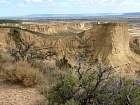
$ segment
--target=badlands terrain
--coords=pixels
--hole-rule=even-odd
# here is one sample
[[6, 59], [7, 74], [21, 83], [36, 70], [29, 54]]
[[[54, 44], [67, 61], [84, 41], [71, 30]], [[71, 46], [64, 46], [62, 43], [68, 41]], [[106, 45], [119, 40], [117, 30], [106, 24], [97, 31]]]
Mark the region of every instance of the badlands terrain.
[[[73, 67], [85, 62], [89, 62], [93, 64], [96, 64], [98, 60], [104, 64], [115, 68], [116, 74], [123, 76], [128, 76], [134, 79], [136, 74], [140, 69], [140, 48], [139, 50], [140, 42], [140, 23], [128, 22], [102, 22], [80, 21], [71, 21], [67, 22], [61, 21], [55, 21], [51, 22], [47, 22], [45, 23], [33, 22], [9, 23], [0, 24], [0, 49], [1, 57], [2, 61], [1, 66], [9, 70], [10, 66], [15, 62], [22, 60], [30, 62], [35, 61], [41, 62], [36, 65], [43, 65], [43, 73], [48, 73], [48, 67], [49, 70], [54, 69], [57, 64], [57, 59], [66, 59], [66, 63]], [[0, 105], [39, 105], [45, 100], [44, 96], [40, 94], [36, 86], [30, 87], [31, 84], [26, 88], [17, 83], [17, 84], [7, 81], [6, 82], [2, 71], [0, 81]], [[13, 34], [21, 35], [20, 38], [17, 35], [15, 41], [13, 37], [9, 38], [11, 32], [16, 32]], [[16, 55], [13, 57], [9, 57], [11, 53]], [[86, 69], [86, 65], [82, 65], [84, 71], [85, 67]], [[18, 37], [22, 42], [18, 42]], [[24, 50], [22, 55], [20, 50]], [[28, 70], [28, 66], [24, 68]], [[27, 86], [27, 82], [23, 85]], [[10, 64], [5, 64], [6, 61]], [[17, 45], [22, 44], [20, 47]], [[29, 49], [26, 51], [26, 47]], [[8, 61], [4, 60], [11, 59]]]
[[[106, 22], [90, 22], [86, 21], [78, 22], [63, 22], [60, 21], [58, 22], [38, 23], [36, 22], [24, 22], [17, 24], [11, 24], [9, 23], [0, 25], [1, 38], [0, 42], [2, 50], [6, 51], [6, 50], [9, 46], [13, 46], [11, 42], [9, 45], [6, 42], [7, 35], [10, 29], [14, 28], [19, 30], [20, 31], [23, 38], [25, 40], [30, 43], [34, 43], [34, 46], [38, 49], [44, 50], [44, 51], [52, 53], [56, 53], [60, 58], [64, 56], [65, 55], [68, 60], [69, 60], [70, 64], [76, 64], [78, 58], [78, 54], [85, 51], [85, 53], [89, 56], [94, 59], [101, 57], [101, 60], [105, 63], [110, 64], [115, 67], [116, 66], [121, 66], [129, 64], [131, 65], [131, 60], [134, 62], [139, 62], [139, 56], [135, 54], [134, 53], [134, 52], [130, 50], [130, 46], [131, 44], [135, 44], [139, 46], [140, 42], [140, 38], [139, 34], [140, 32], [139, 25], [137, 22], [136, 24], [132, 23], [128, 24], [127, 22], [114, 22], [110, 23]], [[132, 64], [133, 67], [137, 66], [137, 63]]]

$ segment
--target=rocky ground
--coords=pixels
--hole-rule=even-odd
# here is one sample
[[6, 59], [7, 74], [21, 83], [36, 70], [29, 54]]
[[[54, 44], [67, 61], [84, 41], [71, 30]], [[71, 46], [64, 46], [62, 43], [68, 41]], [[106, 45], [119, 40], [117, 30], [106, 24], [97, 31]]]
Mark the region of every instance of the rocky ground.
[[0, 81], [0, 105], [39, 105], [42, 101], [43, 103], [44, 97], [41, 95], [40, 95], [38, 91], [36, 90], [38, 89], [32, 88], [25, 88], [17, 85], [9, 84], [11, 83], [6, 83], [1, 80]]

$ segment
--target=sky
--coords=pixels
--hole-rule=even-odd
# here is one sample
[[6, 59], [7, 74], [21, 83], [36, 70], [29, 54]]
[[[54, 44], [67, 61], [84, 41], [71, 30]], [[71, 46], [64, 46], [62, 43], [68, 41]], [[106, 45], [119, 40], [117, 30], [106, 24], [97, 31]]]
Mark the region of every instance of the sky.
[[0, 16], [21, 16], [35, 14], [88, 14], [105, 13], [118, 13], [135, 12], [140, 12], [140, 0], [0, 0]]

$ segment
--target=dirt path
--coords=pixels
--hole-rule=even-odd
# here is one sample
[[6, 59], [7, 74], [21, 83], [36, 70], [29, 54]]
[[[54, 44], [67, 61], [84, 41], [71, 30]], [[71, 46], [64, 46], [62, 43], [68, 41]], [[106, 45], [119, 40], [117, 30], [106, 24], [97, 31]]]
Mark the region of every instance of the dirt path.
[[44, 97], [40, 95], [38, 91], [34, 88], [24, 88], [20, 86], [16, 85], [13, 85], [9, 83], [8, 84], [3, 82], [4, 81], [0, 81], [0, 105], [38, 105], [38, 103], [42, 102], [44, 98]]

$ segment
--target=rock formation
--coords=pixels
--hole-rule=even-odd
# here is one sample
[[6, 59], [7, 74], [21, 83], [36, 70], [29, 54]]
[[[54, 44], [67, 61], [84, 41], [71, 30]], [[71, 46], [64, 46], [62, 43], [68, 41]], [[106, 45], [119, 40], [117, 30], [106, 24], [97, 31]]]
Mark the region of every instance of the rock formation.
[[121, 72], [134, 72], [140, 68], [140, 56], [137, 55], [130, 50], [129, 43], [130, 37], [128, 33], [128, 27], [127, 23], [109, 23], [105, 24], [102, 24], [98, 25], [94, 28], [94, 32], [92, 34], [95, 40], [94, 49], [95, 47], [94, 58], [99, 58], [101, 59], [103, 63], [110, 65], [114, 67], [117, 67], [118, 65], [118, 70]]
[[44, 34], [49, 35], [67, 32], [76, 32], [87, 29], [90, 27], [91, 27], [92, 23], [91, 25], [90, 22], [49, 22], [46, 24], [35, 23], [31, 23], [15, 24], [9, 24], [11, 23], [7, 24], [2, 24], [1, 23], [0, 28], [2, 27], [6, 27], [8, 28], [13, 27], [21, 29], [32, 32], [36, 32]]
[[[59, 22], [61, 23], [48, 24], [43, 26], [37, 26], [37, 24], [33, 25], [36, 27], [31, 28], [31, 26], [31, 25], [26, 24], [26, 27], [30, 27], [29, 29], [30, 29], [40, 32], [44, 33], [49, 33], [49, 35], [40, 36], [40, 34], [34, 33], [25, 30], [21, 30], [22, 35], [24, 39], [28, 41], [33, 42], [36, 47], [42, 47], [46, 48], [45, 51], [51, 50], [56, 52], [60, 58], [65, 55], [69, 60], [71, 64], [75, 63], [77, 59], [77, 56], [79, 56], [79, 53], [83, 53], [87, 54], [90, 58], [95, 59], [99, 58], [101, 59], [103, 63], [116, 67], [118, 66], [118, 70], [122, 72], [134, 72], [140, 68], [140, 56], [137, 55], [130, 50], [129, 43], [130, 38], [128, 32], [128, 27], [127, 23], [104, 23], [100, 24], [90, 23], [63, 23]], [[2, 28], [0, 28], [1, 36], [2, 36], [1, 43], [5, 43], [3, 38], [7, 35], [8, 29]], [[37, 29], [37, 27], [45, 27], [44, 31], [39, 30], [41, 29]], [[49, 31], [48, 29], [47, 27], [49, 27]]]

